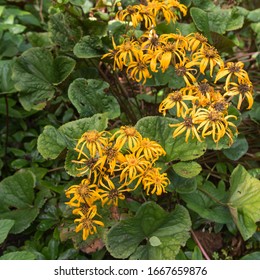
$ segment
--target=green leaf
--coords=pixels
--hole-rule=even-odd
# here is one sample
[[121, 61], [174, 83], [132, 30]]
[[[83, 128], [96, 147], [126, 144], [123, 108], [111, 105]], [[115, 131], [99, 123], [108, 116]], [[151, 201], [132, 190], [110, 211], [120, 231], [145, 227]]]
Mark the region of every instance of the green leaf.
[[65, 136], [68, 150], [69, 149], [73, 149], [75, 147], [77, 140], [81, 137], [83, 133], [89, 130], [93, 130], [102, 131], [106, 129], [108, 120], [106, 114], [95, 114], [95, 115], [89, 118], [84, 118], [74, 121], [69, 122], [61, 126], [58, 130], [60, 132]]
[[[65, 161], [65, 169], [67, 173], [71, 176], [78, 176], [78, 175], [80, 171], [76, 168], [80, 168], [80, 165], [74, 163], [71, 161], [77, 159], [78, 154], [77, 152], [73, 150], [69, 150], [67, 153]], [[85, 173], [84, 176], [86, 175]]]
[[88, 80], [81, 78], [74, 80], [72, 84], [71, 83], [69, 87], [68, 94], [69, 98], [74, 106], [75, 106], [81, 117], [88, 117], [92, 116], [97, 113], [106, 113], [109, 119], [114, 119], [120, 115], [120, 109], [119, 105], [117, 101], [114, 97], [107, 94], [104, 92], [109, 88], [109, 84], [101, 80], [93, 79], [88, 79]]
[[62, 151], [66, 148], [72, 150], [76, 145], [77, 140], [81, 137], [83, 133], [89, 130], [95, 130], [100, 131], [104, 130], [107, 126], [107, 116], [104, 114], [97, 114], [89, 118], [85, 118], [74, 121], [69, 122], [63, 125], [57, 129], [49, 125], [45, 126], [43, 131], [38, 138], [37, 145], [38, 150], [44, 158], [49, 159], [53, 159], [57, 158]]
[[260, 260], [260, 252], [255, 252], [248, 254], [242, 257], [241, 260]]
[[6, 219], [2, 219], [4, 220], [0, 220], [0, 244], [3, 243], [7, 236], [9, 232], [13, 226], [15, 222], [14, 220]]
[[54, 58], [53, 57], [50, 51], [43, 48], [31, 48], [23, 53], [16, 61], [13, 68], [13, 73], [12, 77], [15, 83], [16, 89], [21, 92], [20, 101], [25, 110], [29, 111], [33, 109], [38, 110], [43, 109], [45, 106], [47, 101], [51, 99], [55, 92], [54, 86], [65, 80], [75, 67], [75, 61], [71, 58], [62, 56]]
[[14, 64], [14, 61], [12, 60], [2, 60], [4, 61], [0, 61], [0, 94], [5, 93], [12, 93], [16, 91], [14, 87], [14, 83], [12, 79], [11, 78], [12, 68]]
[[43, 131], [38, 138], [37, 144], [37, 148], [38, 150], [45, 159], [56, 159], [66, 146], [66, 140], [63, 134], [57, 130], [57, 129], [52, 126], [48, 125], [49, 126], [45, 126]]
[[81, 58], [92, 58], [101, 57], [104, 52], [103, 49], [103, 45], [102, 41], [99, 36], [92, 36], [89, 35], [82, 37], [80, 41], [77, 43], [73, 49], [74, 54], [78, 57]]
[[35, 260], [36, 256], [33, 253], [25, 251], [15, 251], [17, 252], [12, 252], [5, 254], [4, 255], [0, 257], [0, 260]]
[[201, 165], [196, 162], [192, 161], [194, 162], [180, 162], [172, 165], [173, 170], [179, 175], [185, 178], [191, 178], [197, 175], [201, 172], [202, 168]]
[[197, 188], [197, 182], [196, 177], [189, 178], [185, 178], [181, 176], [180, 176], [172, 170], [168, 170], [168, 178], [170, 179], [171, 183], [168, 188], [169, 190], [173, 190], [181, 194], [193, 193]]
[[207, 13], [201, 9], [196, 7], [192, 7], [190, 10], [190, 13], [193, 20], [198, 30], [202, 32], [209, 40], [211, 43], [211, 37], [209, 23], [208, 13]]
[[192, 0], [193, 4], [198, 7], [199, 7], [204, 10], [208, 11], [214, 9], [216, 7], [213, 2], [214, 1], [208, 0]]
[[247, 18], [249, 21], [255, 22], [259, 22], [260, 16], [260, 8], [253, 10], [248, 13]]
[[249, 239], [255, 232], [257, 227], [255, 223], [260, 220], [260, 181], [252, 176], [239, 164], [233, 171], [231, 175], [230, 182], [230, 197], [228, 205], [233, 219], [239, 230], [244, 240]]
[[[178, 253], [181, 246], [184, 246], [189, 236], [189, 232], [191, 225], [191, 223], [188, 212], [183, 206], [177, 205], [175, 210], [169, 213], [163, 210], [160, 206], [153, 202], [145, 202], [138, 210], [135, 217], [120, 221], [120, 222], [111, 228], [107, 235], [107, 248], [111, 255], [116, 258], [127, 258], [131, 255], [131, 259], [175, 259], [175, 257]], [[149, 239], [147, 243], [138, 247], [145, 239]]]
[[210, 181], [206, 181], [206, 182], [203, 186], [198, 188], [195, 192], [188, 194], [181, 194], [181, 198], [187, 203], [187, 207], [197, 213], [201, 217], [208, 220], [223, 224], [232, 221], [228, 208], [225, 204], [228, 198], [228, 194], [226, 193], [224, 185], [219, 185], [217, 189]]
[[194, 250], [192, 254], [192, 260], [204, 260], [202, 253], [198, 246], [195, 246]]
[[243, 136], [238, 136], [238, 138], [236, 140], [229, 149], [225, 149], [223, 150], [223, 154], [228, 158], [235, 161], [236, 160], [240, 159], [243, 155], [245, 155], [248, 150], [248, 143], [245, 137]]
[[163, 161], [168, 162], [174, 160], [178, 160], [185, 161], [192, 160], [199, 157], [205, 153], [206, 149], [206, 143], [203, 142], [201, 143], [192, 138], [187, 144], [184, 140], [184, 136], [181, 136], [174, 139], [172, 138], [173, 129], [168, 126], [173, 123], [173, 119], [165, 117], [155, 116], [148, 116], [150, 117], [145, 117], [139, 120], [136, 125], [136, 129], [141, 133], [143, 137], [147, 137], [158, 142], [165, 150], [167, 154], [166, 156], [162, 158]]
[[245, 16], [242, 14], [241, 13], [238, 9], [234, 8], [231, 11], [230, 18], [229, 16], [226, 28], [226, 31], [230, 31], [239, 29], [243, 27], [244, 23]]
[[39, 210], [42, 206], [46, 199], [50, 194], [48, 190], [44, 189], [39, 191], [36, 193], [34, 189], [36, 184], [36, 179], [34, 174], [30, 171], [25, 170], [21, 170], [13, 175], [6, 178], [0, 182], [0, 219], [11, 219], [16, 221], [10, 232], [15, 234], [23, 231], [30, 226], [30, 225], [35, 219], [39, 213]]
[[56, 45], [60, 46], [62, 50], [67, 51], [72, 50], [75, 45], [80, 39], [81, 38], [83, 33], [80, 22], [74, 17], [68, 14], [69, 13], [58, 13], [50, 16], [49, 25], [49, 30], [51, 38], [51, 39]]

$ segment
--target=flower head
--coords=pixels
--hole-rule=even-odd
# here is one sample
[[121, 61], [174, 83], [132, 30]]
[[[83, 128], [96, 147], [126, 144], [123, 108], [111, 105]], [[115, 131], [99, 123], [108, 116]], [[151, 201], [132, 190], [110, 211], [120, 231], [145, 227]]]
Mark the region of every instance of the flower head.
[[93, 204], [84, 214], [82, 211], [78, 211], [78, 213], [80, 216], [81, 217], [74, 220], [75, 223], [79, 223], [76, 228], [75, 231], [78, 232], [82, 230], [83, 232], [83, 240], [86, 240], [90, 234], [91, 235], [97, 233], [97, 230], [96, 225], [100, 226], [104, 226], [104, 224], [102, 221], [94, 219], [97, 214], [97, 207], [94, 205]]
[[79, 185], [74, 185], [69, 188], [66, 192], [66, 197], [68, 198], [72, 197], [69, 202], [66, 202], [69, 206], [74, 207], [78, 207], [82, 204], [80, 203], [85, 203], [90, 206], [95, 200], [99, 199], [99, 195], [97, 191], [97, 186], [96, 184], [92, 184], [89, 179], [83, 179]]
[[168, 178], [166, 173], [160, 173], [161, 168], [149, 168], [146, 172], [142, 180], [143, 187], [147, 194], [147, 195], [152, 194], [161, 195], [162, 193], [166, 193], [165, 187], [166, 188], [169, 184], [170, 182]]

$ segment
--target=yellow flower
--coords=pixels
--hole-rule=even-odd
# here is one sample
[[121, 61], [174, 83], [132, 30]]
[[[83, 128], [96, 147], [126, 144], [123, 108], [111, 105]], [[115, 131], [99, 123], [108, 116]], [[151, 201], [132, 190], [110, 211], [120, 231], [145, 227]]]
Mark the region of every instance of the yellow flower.
[[117, 62], [118, 67], [121, 71], [123, 68], [123, 66], [126, 66], [136, 60], [137, 57], [139, 56], [140, 48], [139, 42], [134, 39], [132, 39], [126, 38], [121, 45], [118, 46], [118, 51], [116, 55], [115, 54], [115, 59]]
[[102, 148], [102, 155], [97, 161], [94, 167], [94, 168], [98, 167], [102, 172], [105, 171], [111, 172], [109, 173], [112, 174], [113, 174], [117, 165], [118, 165], [125, 160], [125, 158], [123, 154], [121, 153], [119, 148], [114, 146], [113, 145], [112, 143], [108, 143], [105, 147]]
[[214, 47], [209, 45], [206, 45], [198, 51], [193, 54], [192, 57], [192, 61], [191, 61], [187, 63], [186, 67], [191, 67], [195, 65], [199, 65], [200, 69], [200, 72], [204, 75], [205, 75], [205, 71], [208, 66], [209, 66], [210, 70], [210, 75], [212, 78], [214, 68], [216, 65], [223, 66], [223, 61], [219, 55], [217, 51]]
[[144, 21], [145, 28], [148, 29], [152, 28], [152, 27], [156, 26], [156, 21], [154, 15], [153, 15], [148, 7], [148, 6], [140, 4], [140, 9], [141, 7], [140, 14], [142, 18], [142, 21]]
[[72, 197], [69, 202], [66, 202], [69, 206], [74, 207], [79, 207], [81, 203], [87, 203], [87, 205], [91, 206], [94, 201], [98, 199], [99, 199], [99, 195], [97, 191], [97, 186], [96, 184], [92, 184], [89, 179], [83, 179], [79, 185], [74, 185], [69, 188], [65, 193], [67, 198], [70, 198], [72, 194]]
[[120, 69], [124, 68], [123, 67], [123, 63], [120, 61], [118, 59], [119, 46], [116, 45], [113, 36], [112, 39], [113, 49], [108, 51], [108, 53], [104, 54], [101, 59], [103, 59], [107, 58], [112, 59], [114, 63], [113, 64], [113, 70], [115, 70], [117, 66]]
[[125, 161], [121, 163], [120, 167], [121, 171], [120, 178], [120, 182], [125, 181], [126, 184], [130, 184], [132, 181], [141, 176], [151, 163], [145, 159], [144, 155], [138, 156], [134, 153], [131, 154], [126, 154], [125, 157]]
[[143, 84], [145, 83], [147, 78], [151, 78], [152, 77], [148, 69], [149, 62], [150, 64], [149, 58], [147, 55], [139, 53], [137, 57], [136, 56], [136, 61], [129, 63], [127, 70], [127, 72], [132, 79], [138, 82], [139, 82], [142, 80], [143, 80]]
[[158, 36], [155, 30], [156, 29], [151, 29], [150, 31], [146, 31], [145, 33], [140, 36], [139, 40], [141, 44], [141, 48], [144, 52], [144, 50], [151, 51], [152, 53], [159, 48], [162, 42], [160, 36]]
[[206, 45], [209, 46], [208, 41], [208, 39], [201, 34], [199, 33], [192, 33], [186, 36], [186, 37], [188, 41], [189, 47], [193, 53], [195, 51], [200, 47], [205, 47]]
[[185, 117], [186, 114], [189, 109], [185, 102], [184, 101], [188, 100], [192, 100], [196, 98], [196, 97], [189, 95], [184, 95], [179, 91], [173, 91], [175, 92], [170, 93], [161, 103], [159, 107], [159, 112], [163, 114], [165, 117], [167, 109], [168, 110], [171, 109], [176, 106], [177, 116], [178, 117], [183, 116], [181, 117]]
[[155, 18], [160, 14], [162, 14], [164, 19], [165, 19], [168, 24], [173, 18], [173, 20], [177, 17], [164, 2], [162, 2], [155, 0], [148, 0], [147, 3], [147, 8], [149, 11], [153, 16]]
[[78, 159], [79, 159], [83, 151], [84, 147], [85, 147], [89, 150], [91, 157], [95, 157], [97, 152], [98, 152], [100, 156], [102, 153], [102, 147], [107, 144], [108, 139], [104, 137], [107, 133], [106, 131], [99, 132], [95, 130], [92, 130], [85, 132], [78, 141], [76, 147], [76, 148], [79, 152]]
[[120, 20], [121, 21], [131, 21], [133, 25], [133, 27], [137, 27], [137, 26], [142, 20], [142, 15], [141, 17], [140, 12], [141, 8], [140, 5], [135, 5], [131, 6], [127, 6], [127, 8], [122, 10], [119, 10], [116, 15], [116, 19]]
[[[94, 181], [95, 183], [98, 173], [97, 175], [97, 171], [94, 167], [98, 159], [99, 158], [89, 157], [86, 153], [82, 152], [81, 153], [81, 157], [82, 155], [85, 157], [78, 160], [72, 160], [72, 162], [81, 166], [80, 168], [75, 168], [80, 172], [76, 175], [79, 176], [81, 176], [87, 173], [89, 179], [91, 179], [92, 175], [94, 175], [93, 183]], [[75, 148], [74, 149], [76, 152], [80, 153], [80, 150]]]
[[175, 66], [176, 63], [181, 62], [184, 60], [185, 60], [185, 50], [177, 47], [176, 43], [172, 42], [169, 41], [159, 49], [156, 51], [155, 52], [158, 56], [158, 60], [159, 60], [162, 71], [163, 72], [168, 69], [169, 66], [172, 62]]
[[228, 89], [228, 87], [232, 78], [232, 77], [236, 76], [237, 78], [242, 79], [250, 83], [249, 76], [248, 78], [248, 73], [243, 69], [244, 65], [244, 63], [240, 62], [235, 63], [231, 62], [228, 62], [225, 67], [220, 68], [217, 74], [215, 79], [215, 83], [222, 78], [226, 76], [225, 87], [225, 89]]
[[146, 192], [147, 195], [152, 194], [161, 195], [162, 193], [166, 193], [166, 192], [165, 188], [168, 186], [170, 182], [168, 178], [166, 173], [160, 173], [161, 168], [149, 168], [145, 174], [145, 175], [142, 180], [143, 187]]
[[104, 224], [103, 222], [99, 220], [95, 220], [94, 217], [99, 214], [97, 214], [97, 208], [94, 204], [92, 207], [91, 206], [87, 212], [88, 213], [82, 213], [80, 210], [78, 213], [81, 217], [77, 219], [74, 220], [75, 223], [79, 223], [76, 228], [75, 231], [78, 232], [82, 230], [83, 232], [83, 240], [86, 240], [90, 234], [91, 235], [97, 233], [97, 230], [96, 225], [100, 226], [104, 226]]
[[[178, 8], [184, 16], [187, 14], [187, 8], [184, 4], [180, 4], [179, 1], [175, 0], [165, 0], [165, 1], [169, 8], [173, 9], [175, 11], [177, 10], [174, 8]], [[176, 14], [176, 19], [178, 18]]]
[[233, 97], [238, 95], [238, 101], [237, 108], [240, 109], [242, 103], [246, 98], [248, 102], [248, 106], [247, 109], [251, 109], [251, 106], [252, 108], [254, 102], [253, 97], [253, 88], [251, 83], [246, 80], [238, 78], [238, 83], [230, 83], [231, 87], [224, 95], [224, 96], [228, 96]]
[[140, 157], [142, 153], [143, 154], [145, 159], [152, 162], [156, 160], [161, 156], [167, 155], [166, 154], [165, 150], [162, 148], [160, 144], [155, 141], [153, 141], [148, 138], [143, 138], [135, 148], [133, 151], [135, 153], [136, 157]]
[[131, 151], [138, 143], [139, 143], [142, 138], [141, 134], [133, 127], [131, 126], [122, 126], [119, 128], [121, 129], [114, 133], [115, 134], [111, 137], [110, 141], [113, 141], [116, 136], [119, 135], [116, 139], [115, 148], [116, 146], [119, 150], [120, 149], [127, 143]]
[[[114, 183], [112, 181], [108, 176], [104, 176], [100, 181], [99, 183], [101, 187], [99, 189], [102, 205], [106, 205], [104, 204], [118, 206], [118, 202], [119, 200], [123, 200], [125, 199], [125, 195], [122, 193], [129, 191], [129, 189], [126, 189], [124, 183], [123, 185], [119, 187], [115, 187]], [[104, 179], [105, 183], [103, 181]]]
[[199, 122], [198, 130], [202, 130], [201, 134], [204, 139], [207, 136], [211, 135], [213, 140], [217, 143], [226, 133], [232, 142], [233, 142], [233, 136], [232, 132], [229, 127], [229, 126], [235, 128], [235, 130], [237, 130], [236, 125], [231, 122], [228, 121], [229, 118], [235, 118], [236, 120], [236, 116], [232, 115], [229, 115], [225, 116], [222, 112], [214, 110], [209, 110], [204, 108], [200, 108], [196, 113], [196, 117], [195, 119], [198, 124]]
[[198, 133], [194, 119], [195, 111], [192, 109], [190, 109], [188, 114], [184, 119], [184, 121], [176, 124], [171, 124], [168, 126], [173, 127], [178, 127], [174, 130], [173, 134], [173, 138], [174, 138], [180, 135], [185, 132], [185, 142], [188, 142], [189, 137], [192, 136], [192, 140], [195, 136], [198, 141], [202, 142], [202, 141]]
[[185, 81], [186, 85], [191, 85], [191, 82], [194, 83], [196, 82], [196, 78], [194, 77], [193, 73], [196, 74], [197, 70], [192, 68], [188, 68], [186, 63], [184, 62], [186, 61], [182, 61], [182, 62], [176, 64], [175, 67], [175, 71], [178, 76], [183, 77], [184, 81]]

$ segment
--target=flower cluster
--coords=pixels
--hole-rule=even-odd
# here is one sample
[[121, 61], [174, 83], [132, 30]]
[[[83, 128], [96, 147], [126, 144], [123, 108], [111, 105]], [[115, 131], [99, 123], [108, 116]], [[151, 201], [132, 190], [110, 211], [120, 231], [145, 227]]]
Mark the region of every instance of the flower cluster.
[[160, 71], [165, 72], [169, 67], [173, 67], [176, 75], [182, 78], [185, 83], [185, 87], [178, 89], [171, 89], [167, 96], [159, 106], [159, 112], [166, 116], [167, 111], [174, 108], [176, 117], [181, 121], [169, 126], [174, 127], [173, 138], [185, 132], [186, 143], [190, 137], [195, 138], [199, 141], [204, 141], [206, 137], [211, 137], [216, 144], [226, 135], [231, 145], [237, 132], [237, 128], [234, 122], [238, 117], [229, 113], [229, 109], [233, 102], [240, 111], [243, 101], [247, 102], [247, 110], [253, 106], [253, 87], [242, 62], [231, 62], [225, 63], [214, 46], [209, 43], [206, 37], [199, 33], [193, 33], [183, 36], [180, 32], [167, 34], [157, 34], [156, 27], [158, 20], [164, 19], [167, 23], [177, 20], [180, 13], [186, 14], [188, 8], [177, 1], [148, 0], [145, 5], [141, 4], [127, 7], [117, 13], [117, 19], [130, 22], [133, 29], [139, 25], [142, 35], [137, 38], [134, 34], [126, 35], [123, 41], [118, 46], [113, 39], [113, 49], [102, 57], [113, 59], [113, 70], [126, 71], [130, 78], [138, 82], [146, 83], [147, 78], [151, 78], [153, 73]]
[[97, 226], [105, 226], [100, 216], [97, 211], [98, 207], [113, 206], [118, 207], [119, 201], [125, 199], [126, 195], [140, 187], [145, 191], [147, 195], [152, 194], [160, 195], [166, 192], [166, 188], [169, 183], [166, 173], [161, 173], [159, 168], [154, 165], [161, 155], [162, 157], [166, 154], [164, 150], [158, 143], [147, 138], [143, 138], [139, 132], [132, 126], [123, 126], [112, 135], [108, 132], [104, 131], [100, 132], [93, 130], [85, 132], [78, 141], [75, 150], [78, 155], [77, 159], [71, 161], [77, 165], [78, 176], [84, 176], [80, 183], [72, 186], [66, 191], [66, 195], [70, 200], [67, 204], [74, 208], [73, 214], [81, 216], [74, 221], [80, 224], [76, 227], [76, 232], [83, 230], [83, 239], [85, 240], [89, 235], [97, 232]]

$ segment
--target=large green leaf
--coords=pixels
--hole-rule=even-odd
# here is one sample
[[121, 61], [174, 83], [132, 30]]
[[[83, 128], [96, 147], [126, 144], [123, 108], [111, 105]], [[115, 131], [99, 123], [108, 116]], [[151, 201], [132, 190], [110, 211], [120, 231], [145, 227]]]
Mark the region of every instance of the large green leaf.
[[14, 220], [6, 219], [2, 219], [4, 220], [0, 220], [0, 244], [3, 243], [3, 242], [6, 238], [9, 232], [13, 226], [15, 222]]
[[66, 148], [68, 149], [72, 149], [75, 147], [77, 140], [81, 137], [83, 133], [89, 130], [94, 130], [101, 131], [107, 128], [107, 116], [104, 114], [97, 114], [89, 118], [84, 118], [74, 121], [69, 122], [63, 125], [57, 129], [50, 125], [45, 126], [43, 131], [38, 138], [37, 146], [38, 150], [44, 158], [49, 159], [53, 159], [57, 158], [62, 151]]
[[[191, 225], [190, 217], [187, 210], [183, 206], [177, 205], [176, 209], [169, 213], [163, 210], [160, 206], [153, 202], [146, 202], [138, 210], [135, 217], [120, 221], [119, 223], [111, 228], [107, 235], [107, 248], [113, 257], [118, 258], [127, 258], [131, 255], [130, 259], [175, 259], [175, 257], [178, 253], [181, 246], [184, 246], [189, 236], [189, 232]], [[147, 240], [145, 245], [138, 246], [145, 240]]]
[[243, 156], [248, 150], [248, 143], [245, 137], [243, 136], [239, 136], [232, 145], [229, 149], [224, 149], [223, 152], [226, 157], [232, 160], [237, 160]]
[[231, 175], [230, 182], [230, 197], [228, 205], [233, 219], [237, 226], [241, 234], [245, 240], [249, 239], [255, 232], [257, 227], [255, 223], [260, 221], [260, 181], [252, 176], [247, 172], [243, 166], [239, 165], [233, 170]]
[[103, 48], [103, 44], [102, 41], [99, 36], [92, 36], [88, 35], [81, 38], [81, 39], [75, 46], [73, 49], [74, 54], [78, 57], [81, 58], [92, 58], [101, 57], [104, 52]]
[[38, 138], [37, 145], [38, 150], [44, 158], [49, 159], [53, 159], [57, 158], [62, 151], [66, 146], [66, 140], [63, 134], [59, 132], [56, 128], [50, 125], [46, 125], [48, 126], [45, 126], [43, 131]]
[[33, 109], [39, 110], [45, 107], [47, 101], [51, 99], [55, 92], [54, 86], [65, 80], [75, 67], [75, 61], [71, 58], [63, 56], [53, 57], [50, 51], [43, 48], [31, 48], [23, 53], [16, 61], [13, 68], [13, 73], [12, 77], [15, 83], [15, 87], [20, 93], [20, 97], [19, 99], [25, 110], [29, 111]]
[[2, 60], [4, 61], [0, 61], [0, 94], [5, 93], [12, 93], [16, 91], [14, 87], [14, 83], [12, 79], [11, 78], [12, 69], [14, 62], [13, 60]]
[[80, 39], [81, 38], [83, 33], [80, 22], [74, 17], [68, 14], [69, 13], [58, 13], [50, 16], [49, 25], [49, 30], [51, 39], [55, 44], [59, 46], [65, 51], [67, 51], [72, 50], [75, 45]]
[[0, 219], [10, 219], [15, 220], [15, 223], [11, 229], [10, 233], [19, 233], [23, 231], [30, 226], [30, 225], [35, 219], [39, 213], [39, 210], [42, 206], [46, 199], [50, 194], [48, 190], [44, 189], [40, 190], [36, 193], [34, 189], [36, 185], [36, 179], [34, 174], [30, 171], [25, 170], [21, 170], [13, 175], [6, 178], [0, 182]]
[[228, 210], [226, 203], [228, 196], [227, 192], [225, 190], [225, 186], [221, 184], [216, 188], [211, 182], [207, 181], [202, 187], [198, 188], [195, 192], [187, 194], [181, 194], [181, 198], [187, 203], [187, 207], [192, 210], [199, 214], [202, 218], [219, 223], [231, 223], [232, 219]]
[[179, 162], [175, 164], [172, 165], [173, 170], [179, 175], [185, 178], [191, 178], [197, 175], [201, 172], [202, 168], [201, 165], [196, 162], [192, 161], [193, 162]]
[[211, 38], [209, 22], [208, 13], [199, 8], [195, 7], [193, 7], [190, 9], [190, 13], [193, 20], [198, 30], [201, 31], [211, 42]]
[[0, 260], [35, 260], [36, 256], [32, 253], [27, 251], [15, 251], [17, 252], [13, 252], [7, 253], [0, 257]]
[[137, 122], [136, 127], [143, 137], [147, 137], [158, 142], [165, 150], [167, 154], [166, 156], [162, 158], [166, 163], [173, 160], [178, 160], [185, 161], [192, 160], [199, 157], [205, 153], [206, 149], [206, 143], [201, 143], [192, 138], [187, 144], [184, 140], [184, 136], [181, 136], [174, 139], [172, 138], [173, 129], [169, 127], [169, 124], [173, 123], [173, 120], [171, 118], [156, 116], [148, 116], [150, 117], [145, 117], [141, 119]]
[[88, 117], [92, 116], [97, 113], [106, 113], [109, 119], [117, 118], [120, 114], [120, 109], [119, 105], [117, 101], [114, 97], [107, 94], [105, 90], [109, 88], [109, 84], [101, 80], [93, 79], [87, 79], [89, 80], [81, 78], [74, 80], [70, 86], [68, 91], [68, 95], [73, 105], [75, 106], [81, 117]]
[[75, 147], [77, 140], [81, 137], [83, 133], [89, 130], [93, 130], [102, 131], [106, 129], [108, 120], [106, 114], [96, 114], [89, 118], [84, 118], [74, 121], [69, 122], [61, 126], [58, 130], [60, 132], [65, 136], [67, 144], [67, 148], [69, 149], [73, 149]]

